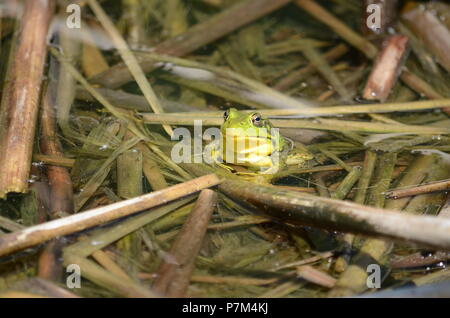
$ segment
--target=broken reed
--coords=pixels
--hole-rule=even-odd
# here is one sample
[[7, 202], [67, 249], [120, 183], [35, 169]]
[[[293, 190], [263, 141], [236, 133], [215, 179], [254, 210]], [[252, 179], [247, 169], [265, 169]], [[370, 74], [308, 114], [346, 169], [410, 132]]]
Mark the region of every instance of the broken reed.
[[8, 192], [26, 192], [28, 188], [28, 183], [39, 104], [44, 67], [47, 54], [47, 34], [54, 8], [54, 2], [50, 0], [25, 1], [22, 16], [18, 18], [18, 31], [12, 47], [0, 108], [0, 167], [0, 198], [4, 198]]

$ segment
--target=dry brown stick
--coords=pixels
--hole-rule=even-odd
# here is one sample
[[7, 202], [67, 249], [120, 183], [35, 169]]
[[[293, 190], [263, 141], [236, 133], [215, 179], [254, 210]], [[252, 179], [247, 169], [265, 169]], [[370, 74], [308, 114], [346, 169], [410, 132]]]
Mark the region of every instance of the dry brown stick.
[[[194, 51], [203, 46], [214, 41], [223, 36], [289, 3], [291, 0], [246, 0], [240, 2], [236, 5], [218, 14], [205, 22], [195, 25], [187, 31], [175, 37], [169, 39], [161, 43], [154, 48], [155, 53], [177, 56], [183, 56]], [[93, 83], [99, 84], [105, 87], [116, 88], [132, 80], [131, 74], [123, 63], [119, 63], [106, 71], [91, 79]], [[144, 72], [149, 72], [154, 69], [154, 60], [142, 58], [139, 62]]]
[[294, 262], [281, 265], [273, 269], [275, 271], [282, 269], [284, 269], [294, 267], [299, 267], [308, 264], [332, 257], [335, 253], [330, 251], [329, 252], [325, 252], [311, 257], [309, 258]]
[[446, 191], [450, 190], [450, 179], [445, 179], [447, 180], [438, 181], [414, 187], [403, 189], [397, 189], [388, 191], [385, 195], [389, 198], [393, 198], [396, 199], [404, 197], [417, 195], [426, 193], [442, 191]]
[[403, 67], [406, 58], [408, 46], [408, 38], [403, 35], [393, 35], [384, 42], [382, 51], [379, 53], [363, 92], [363, 98], [370, 100], [379, 100], [382, 102], [386, 101], [394, 86], [397, 81]]
[[172, 247], [170, 252], [176, 261], [176, 264], [173, 263], [163, 262], [157, 272], [157, 277], [153, 285], [154, 291], [168, 297], [185, 297], [190, 280], [195, 264], [195, 260], [199, 251], [208, 226], [209, 221], [217, 202], [217, 194], [212, 190], [207, 189], [202, 191], [192, 211], [183, 226]]
[[313, 267], [309, 265], [302, 265], [304, 266], [299, 266], [297, 269], [297, 277], [301, 278], [312, 283], [328, 288], [333, 288], [336, 283], [336, 279], [331, 276], [328, 274]]
[[[51, 219], [56, 219], [65, 214], [74, 214], [73, 189], [71, 178], [67, 168], [52, 165], [48, 165], [46, 169], [49, 191], [49, 208], [47, 212]], [[56, 122], [54, 97], [52, 95], [52, 89], [54, 86], [50, 85], [45, 91], [44, 95], [41, 102], [41, 119], [40, 124], [41, 128], [40, 149], [42, 153], [46, 155], [63, 157], [62, 147], [58, 139]], [[59, 281], [62, 277], [62, 262], [61, 258], [63, 245], [62, 241], [56, 238], [47, 245], [39, 256], [38, 269], [38, 276], [53, 281]]]
[[395, 210], [383, 209], [366, 206], [350, 202], [319, 197], [308, 194], [277, 189], [275, 193], [272, 187], [236, 180], [226, 180], [218, 187], [221, 191], [239, 201], [244, 202], [259, 212], [284, 222], [293, 224], [310, 225], [316, 227], [356, 233], [361, 233], [406, 241], [444, 250], [450, 250], [450, 238], [448, 234], [450, 230], [450, 220], [426, 216], [408, 215]]
[[95, 226], [147, 209], [151, 208], [188, 195], [209, 187], [217, 185], [220, 181], [216, 175], [212, 174], [188, 181], [165, 189], [140, 196], [132, 199], [126, 200], [109, 205], [97, 208], [62, 218], [34, 226], [9, 234], [0, 237], [0, 256], [4, 255], [29, 247], [36, 245], [56, 237], [74, 233]]
[[32, 153], [43, 73], [47, 53], [46, 46], [46, 38], [54, 7], [52, 0], [33, 1], [27, 0], [24, 4], [19, 33], [12, 52], [8, 70], [0, 108], [0, 166], [0, 198], [4, 198], [8, 192], [26, 192], [28, 188], [28, 181], [32, 157]]
[[396, 259], [390, 262], [390, 267], [395, 269], [402, 268], [412, 268], [417, 267], [430, 266], [437, 263], [446, 261], [450, 259], [450, 253], [448, 252], [438, 251], [434, 253], [433, 252], [427, 253], [420, 252], [416, 253], [403, 257], [399, 259]]
[[[74, 213], [73, 192], [73, 187], [69, 172], [66, 168], [58, 166], [48, 165], [46, 168], [50, 189], [50, 213], [53, 219], [57, 217], [57, 213], [62, 212], [70, 214]], [[40, 144], [41, 152], [45, 155], [60, 157], [63, 157], [62, 147], [58, 139], [57, 130], [55, 119], [54, 103], [51, 96], [50, 90], [46, 90], [46, 93], [41, 104], [42, 105], [41, 126], [41, 133]]]

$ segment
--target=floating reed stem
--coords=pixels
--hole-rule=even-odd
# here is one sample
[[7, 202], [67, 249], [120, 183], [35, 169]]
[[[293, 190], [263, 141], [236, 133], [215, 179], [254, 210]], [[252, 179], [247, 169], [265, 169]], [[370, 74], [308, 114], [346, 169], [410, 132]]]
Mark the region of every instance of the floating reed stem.
[[168, 187], [167, 181], [163, 175], [159, 166], [157, 162], [154, 160], [152, 158], [150, 150], [142, 144], [140, 144], [136, 147], [142, 152], [143, 158], [143, 172], [147, 180], [154, 191], [160, 190]]
[[209, 221], [217, 203], [217, 194], [212, 190], [206, 189], [202, 190], [196, 203], [171, 248], [170, 253], [177, 263], [163, 261], [157, 272], [157, 277], [152, 287], [154, 291], [168, 297], [185, 297], [186, 293], [195, 264], [195, 260], [200, 250], [207, 228]]
[[185, 196], [201, 190], [205, 188], [214, 186], [219, 183], [219, 179], [216, 175], [212, 174], [195, 179], [158, 191], [138, 197], [97, 208], [59, 219], [48, 222], [5, 235], [0, 237], [0, 256], [22, 249], [39, 244], [53, 238], [73, 233], [129, 215]]
[[[364, 204], [366, 200], [367, 193], [374, 170], [377, 157], [376, 153], [372, 151], [366, 151], [360, 178], [356, 188], [356, 193], [354, 198], [354, 202], [360, 204]], [[337, 258], [334, 267], [335, 271], [340, 273], [345, 271], [347, 268], [351, 257], [353, 241], [354, 241], [355, 235], [351, 233], [346, 233], [343, 238], [342, 241], [343, 246], [342, 255]]]
[[383, 48], [376, 59], [374, 65], [363, 92], [363, 98], [370, 100], [379, 100], [382, 102], [386, 101], [398, 79], [404, 65], [408, 51], [408, 37], [401, 35], [395, 35], [388, 38], [383, 45]]
[[404, 189], [396, 189], [388, 191], [385, 195], [389, 198], [395, 199], [427, 193], [435, 192], [440, 191], [448, 191], [450, 188], [450, 180], [448, 179], [446, 180], [438, 181], [425, 184], [424, 185], [416, 186]]
[[[60, 212], [71, 214], [74, 212], [73, 189], [71, 178], [68, 169], [64, 167], [52, 165], [47, 165], [46, 169], [50, 190], [50, 213], [54, 218]], [[62, 147], [58, 139], [57, 128], [55, 117], [54, 102], [53, 103], [50, 89], [47, 89], [42, 101], [41, 130], [40, 147], [43, 154], [48, 156], [63, 157]]]
[[28, 188], [28, 183], [39, 104], [43, 74], [47, 51], [46, 44], [47, 34], [54, 8], [52, 0], [46, 0], [38, 1], [28, 0], [23, 2], [24, 6], [19, 29], [11, 54], [0, 109], [0, 161], [0, 198], [4, 198], [8, 192], [26, 192]]
[[226, 180], [219, 187], [221, 191], [239, 201], [244, 202], [254, 208], [259, 212], [284, 222], [357, 233], [394, 238], [431, 246], [437, 248], [450, 249], [450, 239], [448, 235], [450, 228], [450, 221], [428, 216], [407, 215], [395, 210], [383, 209], [365, 206], [355, 203], [318, 197], [298, 192], [276, 189], [270, 186], [256, 185], [250, 182], [234, 180]]
[[[281, 128], [298, 128], [322, 130], [330, 131], [347, 132], [351, 131], [371, 133], [400, 133], [417, 134], [421, 135], [425, 134], [450, 134], [450, 129], [446, 127], [440, 127], [413, 125], [403, 125], [364, 121], [316, 118], [315, 120], [299, 119], [276, 119], [270, 120], [274, 127]], [[194, 125], [194, 120], [200, 118], [189, 118], [178, 116], [167, 115], [155, 117], [150, 114], [143, 115], [143, 122], [150, 124], [159, 124], [163, 122], [176, 125]], [[223, 118], [202, 118], [202, 126], [220, 126], [223, 122]]]
[[[437, 109], [450, 106], [450, 99], [435, 99], [433, 100], [426, 100], [398, 103], [400, 102], [372, 104], [322, 107], [309, 107], [300, 109], [258, 109], [258, 112], [264, 116], [298, 116], [302, 117], [333, 116], [349, 114], [381, 113], [402, 112]], [[163, 121], [167, 120], [169, 122], [175, 121], [177, 117], [181, 117], [187, 120], [191, 118], [205, 118], [211, 120], [223, 117], [223, 112], [180, 112], [178, 113], [162, 114], [158, 115], [154, 114], [143, 113], [144, 119], [149, 122]], [[255, 110], [242, 110], [246, 112], [252, 112]]]
[[193, 195], [186, 198], [178, 200], [159, 207], [153, 208], [141, 214], [132, 217], [111, 227], [107, 227], [98, 230], [90, 236], [65, 248], [63, 253], [70, 254], [76, 254], [83, 257], [87, 257], [111, 244], [121, 238], [156, 220], [160, 220], [169, 213], [179, 208], [188, 204], [193, 199]]
[[142, 152], [139, 150], [134, 148], [126, 151], [117, 157], [117, 193], [119, 197], [127, 199], [142, 195], [143, 191], [142, 178], [143, 180], [143, 159]]
[[360, 166], [356, 166], [351, 169], [351, 170], [344, 179], [343, 179], [334, 193], [331, 197], [335, 199], [339, 199], [343, 200], [348, 194], [351, 190], [360, 177], [362, 172]]

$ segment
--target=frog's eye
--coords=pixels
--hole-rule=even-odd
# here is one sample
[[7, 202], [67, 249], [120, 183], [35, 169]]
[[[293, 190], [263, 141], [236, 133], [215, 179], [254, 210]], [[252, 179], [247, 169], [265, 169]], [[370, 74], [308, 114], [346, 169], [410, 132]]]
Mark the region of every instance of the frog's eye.
[[262, 123], [262, 119], [260, 114], [256, 113], [252, 115], [251, 119], [253, 124], [257, 126], [260, 126]]
[[223, 115], [225, 121], [226, 120], [227, 120], [229, 116], [229, 112], [230, 113], [228, 109], [227, 111], [225, 111]]

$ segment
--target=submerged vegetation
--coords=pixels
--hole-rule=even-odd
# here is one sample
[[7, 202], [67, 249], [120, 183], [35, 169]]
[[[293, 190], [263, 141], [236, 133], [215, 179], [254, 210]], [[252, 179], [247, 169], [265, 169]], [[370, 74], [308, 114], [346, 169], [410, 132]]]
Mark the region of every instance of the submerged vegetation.
[[[2, 80], [0, 115], [0, 297], [275, 297], [410, 296], [412, 291], [401, 287], [414, 285], [414, 292], [423, 296], [449, 296], [450, 207], [449, 202], [450, 176], [450, 5], [440, 1], [314, 0], [42, 0], [5, 0], [0, 3], [0, 76]], [[268, 176], [238, 165], [204, 164], [193, 151], [191, 162], [177, 162], [172, 155], [173, 146], [180, 141], [170, 139], [177, 127], [196, 136], [194, 121], [201, 121], [203, 130], [222, 125], [224, 112], [232, 107], [257, 120], [268, 120], [297, 149], [314, 157], [301, 165], [287, 165]]]

